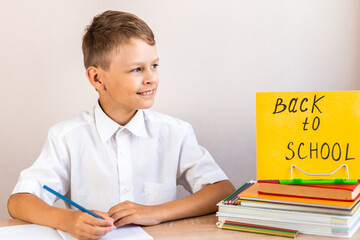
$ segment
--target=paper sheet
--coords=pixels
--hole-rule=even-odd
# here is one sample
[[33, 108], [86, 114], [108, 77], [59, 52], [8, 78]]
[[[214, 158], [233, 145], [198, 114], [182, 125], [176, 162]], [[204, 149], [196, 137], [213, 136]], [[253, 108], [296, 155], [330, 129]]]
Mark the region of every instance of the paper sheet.
[[[113, 240], [117, 239], [126, 240], [153, 240], [153, 238], [140, 227], [138, 226], [124, 226], [122, 227], [116, 229], [111, 232], [110, 232], [103, 237], [98, 240]], [[59, 234], [61, 235], [64, 240], [76, 240], [76, 238], [75, 238], [69, 234], [69, 233], [58, 230]]]
[[25, 224], [27, 225], [22, 225], [3, 227], [0, 228], [0, 239], [13, 240], [43, 240], [47, 239], [56, 240], [62, 240], [62, 238], [55, 229], [35, 224]]
[[[75, 240], [75, 238], [68, 233], [62, 231], [47, 227], [35, 224], [28, 224], [24, 225], [21, 225], [4, 227], [0, 227], [0, 239], [15, 240], [19, 240], [23, 239], [30, 240], [49, 240], [47, 239], [56, 240]], [[111, 240], [115, 239], [128, 240], [153, 240], [153, 238], [148, 234], [139, 226], [124, 226], [112, 231], [99, 240]]]

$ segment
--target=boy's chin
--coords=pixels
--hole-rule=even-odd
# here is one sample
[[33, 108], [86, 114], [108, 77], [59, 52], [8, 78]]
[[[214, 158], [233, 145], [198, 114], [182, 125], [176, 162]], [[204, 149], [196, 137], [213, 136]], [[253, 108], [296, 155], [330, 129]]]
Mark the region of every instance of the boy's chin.
[[154, 103], [150, 103], [152, 104], [145, 104], [139, 107], [138, 109], [148, 109], [152, 107]]

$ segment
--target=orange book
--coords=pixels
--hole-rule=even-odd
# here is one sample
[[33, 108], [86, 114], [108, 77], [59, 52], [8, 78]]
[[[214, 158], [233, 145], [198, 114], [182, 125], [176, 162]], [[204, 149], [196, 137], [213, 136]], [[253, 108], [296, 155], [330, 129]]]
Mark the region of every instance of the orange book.
[[287, 196], [283, 196], [263, 194], [258, 193], [259, 189], [259, 183], [255, 183], [255, 184], [239, 194], [238, 195], [240, 200], [249, 200], [266, 202], [279, 203], [307, 206], [320, 207], [339, 209], [351, 210], [356, 204], [359, 200], [360, 196], [358, 196], [352, 201], [346, 201], [330, 200], [310, 198], [303, 198]]
[[276, 180], [268, 180], [270, 181], [263, 180], [258, 181], [259, 190], [258, 188], [259, 193], [264, 194], [301, 197], [313, 198], [334, 200], [353, 201], [360, 193], [360, 181], [356, 184], [335, 184], [301, 185], [285, 184], [281, 184]]

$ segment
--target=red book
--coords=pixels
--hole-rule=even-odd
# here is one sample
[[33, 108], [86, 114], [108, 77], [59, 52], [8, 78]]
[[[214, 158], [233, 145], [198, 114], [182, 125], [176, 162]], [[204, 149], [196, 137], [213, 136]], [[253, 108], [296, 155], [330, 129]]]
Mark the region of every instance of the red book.
[[284, 184], [280, 184], [278, 180], [259, 180], [258, 183], [259, 187], [258, 192], [261, 194], [279, 195], [297, 197], [313, 198], [334, 200], [351, 201], [355, 199], [360, 193], [360, 181], [356, 184], [334, 184], [302, 185]]

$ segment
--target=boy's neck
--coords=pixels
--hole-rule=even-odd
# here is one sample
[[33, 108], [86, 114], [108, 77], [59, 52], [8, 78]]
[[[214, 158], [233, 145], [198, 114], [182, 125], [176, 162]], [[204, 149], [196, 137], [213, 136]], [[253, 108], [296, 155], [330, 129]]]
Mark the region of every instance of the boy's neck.
[[124, 126], [134, 117], [137, 111], [138, 110], [132, 110], [124, 109], [118, 106], [115, 106], [108, 104], [102, 100], [100, 98], [98, 101], [100, 106], [106, 115], [112, 119], [114, 121], [119, 124], [119, 125]]

